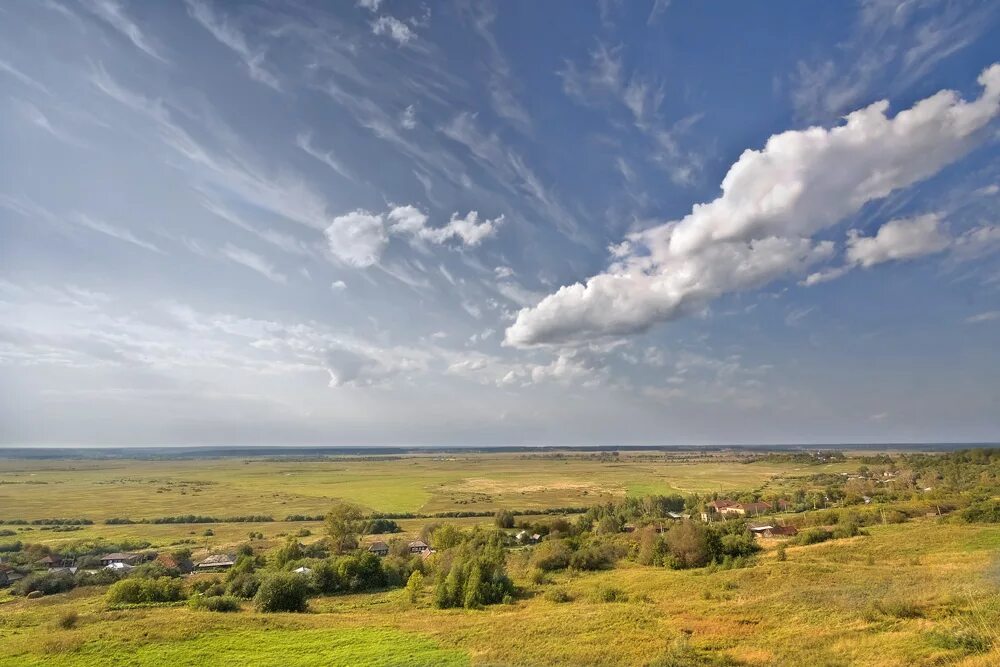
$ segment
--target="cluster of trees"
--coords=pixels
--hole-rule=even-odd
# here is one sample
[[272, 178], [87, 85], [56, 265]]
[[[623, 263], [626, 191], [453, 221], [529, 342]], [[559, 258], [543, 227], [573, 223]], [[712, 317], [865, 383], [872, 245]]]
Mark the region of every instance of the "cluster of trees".
[[511, 600], [515, 592], [514, 586], [505, 569], [506, 552], [502, 533], [481, 531], [474, 531], [460, 544], [443, 553], [436, 564], [435, 603], [438, 608], [461, 607], [471, 609]]

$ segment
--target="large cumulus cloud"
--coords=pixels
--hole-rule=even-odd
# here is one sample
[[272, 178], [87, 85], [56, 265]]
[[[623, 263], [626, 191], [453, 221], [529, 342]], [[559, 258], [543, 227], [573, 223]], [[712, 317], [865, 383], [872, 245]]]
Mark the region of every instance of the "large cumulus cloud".
[[888, 102], [881, 101], [847, 115], [843, 124], [829, 129], [815, 127], [773, 135], [762, 150], [746, 150], [723, 178], [721, 196], [711, 202], [695, 205], [687, 216], [630, 236], [626, 247], [618, 246], [618, 260], [605, 272], [551, 294], [534, 307], [522, 309], [506, 333], [506, 344], [522, 347], [566, 343], [641, 332], [656, 323], [682, 315], [723, 294], [753, 288], [789, 274], [802, 274], [810, 265], [833, 254], [833, 244], [812, 240], [815, 234], [857, 212], [863, 205], [931, 176], [972, 149], [1000, 108], [1000, 64], [993, 64], [977, 78], [984, 91], [975, 101], [963, 101], [955, 91], [941, 91], [888, 118]]

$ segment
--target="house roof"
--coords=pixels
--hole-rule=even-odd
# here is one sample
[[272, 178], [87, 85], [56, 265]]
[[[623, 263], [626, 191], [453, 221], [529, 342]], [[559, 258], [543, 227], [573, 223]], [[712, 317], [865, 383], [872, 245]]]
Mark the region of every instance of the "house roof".
[[214, 554], [209, 556], [198, 564], [198, 567], [209, 567], [233, 565], [235, 564], [234, 557], [226, 554]]
[[413, 548], [415, 547], [426, 548], [430, 546], [421, 540], [416, 540], [409, 542], [409, 547]]
[[784, 535], [793, 536], [798, 534], [798, 530], [793, 526], [777, 526], [772, 528], [770, 532], [774, 535]]
[[734, 501], [730, 500], [716, 500], [709, 503], [708, 506], [717, 509], [725, 508], [734, 506], [738, 504]]
[[389, 548], [388, 544], [383, 541], [376, 541], [371, 544], [368, 548], [369, 551], [381, 551], [388, 550]]
[[127, 571], [133, 569], [135, 567], [127, 563], [119, 562], [113, 562], [104, 567], [107, 569], [121, 571]]
[[61, 562], [62, 558], [50, 556], [46, 556], [36, 561], [39, 563], [47, 563], [51, 564], [54, 563]]
[[293, 570], [293, 573], [302, 574], [311, 574], [313, 569], [303, 566], [300, 567]]

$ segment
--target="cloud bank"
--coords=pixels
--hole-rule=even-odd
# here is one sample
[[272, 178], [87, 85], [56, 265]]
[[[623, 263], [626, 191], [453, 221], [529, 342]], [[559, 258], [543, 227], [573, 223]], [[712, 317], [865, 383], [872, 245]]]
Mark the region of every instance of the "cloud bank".
[[[724, 294], [753, 288], [790, 274], [798, 274], [834, 253], [834, 243], [812, 239], [813, 235], [859, 211], [866, 204], [931, 176], [975, 147], [983, 129], [1000, 111], [1000, 64], [993, 64], [977, 78], [984, 91], [978, 99], [964, 102], [955, 91], [943, 90], [888, 118], [885, 99], [847, 115], [843, 124], [829, 129], [816, 127], [771, 136], [762, 150], [745, 150], [723, 179], [721, 196], [711, 202], [696, 205], [686, 217], [631, 235], [618, 260], [605, 272], [551, 294], [534, 307], [522, 309], [506, 332], [505, 344], [517, 347], [572, 343], [642, 332], [656, 323], [682, 316]], [[861, 262], [875, 260], [900, 229], [889, 228], [882, 240], [855, 238], [851, 250]]]

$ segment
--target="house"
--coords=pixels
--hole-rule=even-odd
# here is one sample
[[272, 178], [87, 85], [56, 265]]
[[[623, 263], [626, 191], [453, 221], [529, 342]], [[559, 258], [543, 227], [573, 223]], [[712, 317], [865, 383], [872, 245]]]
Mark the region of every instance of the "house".
[[793, 526], [775, 526], [764, 532], [762, 536], [771, 538], [774, 537], [792, 537], [798, 534], [798, 530]]
[[166, 568], [171, 569], [178, 570], [182, 572], [190, 572], [194, 566], [190, 559], [180, 559], [173, 555], [168, 553], [160, 553], [155, 560]]
[[312, 569], [302, 566], [301, 567], [294, 569], [292, 573], [309, 576], [312, 572]]
[[36, 561], [36, 564], [43, 566], [50, 570], [63, 567], [72, 561], [66, 560], [57, 555], [55, 556], [50, 555]]
[[542, 539], [542, 535], [535, 533], [537, 534], [533, 534], [530, 536], [530, 540], [533, 544], [538, 542]]
[[368, 551], [380, 557], [386, 557], [389, 553], [389, 545], [383, 541], [377, 541], [368, 546]]
[[111, 562], [104, 566], [104, 570], [105, 569], [124, 574], [134, 569], [134, 566], [128, 563], [124, 562], [117, 561], [115, 562]]
[[422, 560], [425, 560], [434, 554], [438, 552], [432, 549], [428, 549], [420, 553]]
[[235, 560], [233, 556], [226, 554], [214, 554], [197, 564], [197, 568], [200, 570], [208, 570], [227, 569], [235, 565]]
[[426, 543], [421, 540], [415, 540], [410, 542], [408, 546], [410, 553], [423, 553], [431, 549]]
[[774, 529], [774, 526], [765, 524], [763, 525], [751, 525], [747, 527], [753, 534], [758, 535], [762, 535]]
[[119, 563], [134, 566], [142, 561], [142, 557], [140, 554], [115, 552], [104, 555], [100, 559], [102, 566], [106, 567], [112, 564]]
[[628, 523], [623, 526], [623, 532], [627, 533], [631, 533], [635, 532], [636, 528], [635, 524]]
[[691, 515], [680, 512], [675, 512], [671, 511], [666, 514], [672, 519], [680, 520], [683, 519], [689, 519]]
[[722, 499], [724, 500], [715, 500], [707, 504], [708, 513], [716, 512], [719, 513], [724, 513], [729, 508], [737, 505], [736, 501]]
[[529, 541], [529, 535], [526, 530], [521, 530], [515, 535], [515, 539], [519, 542], [523, 543]]
[[735, 513], [744, 516], [756, 516], [771, 511], [772, 507], [770, 503], [759, 501], [761, 502], [740, 503], [730, 508], [726, 513]]

